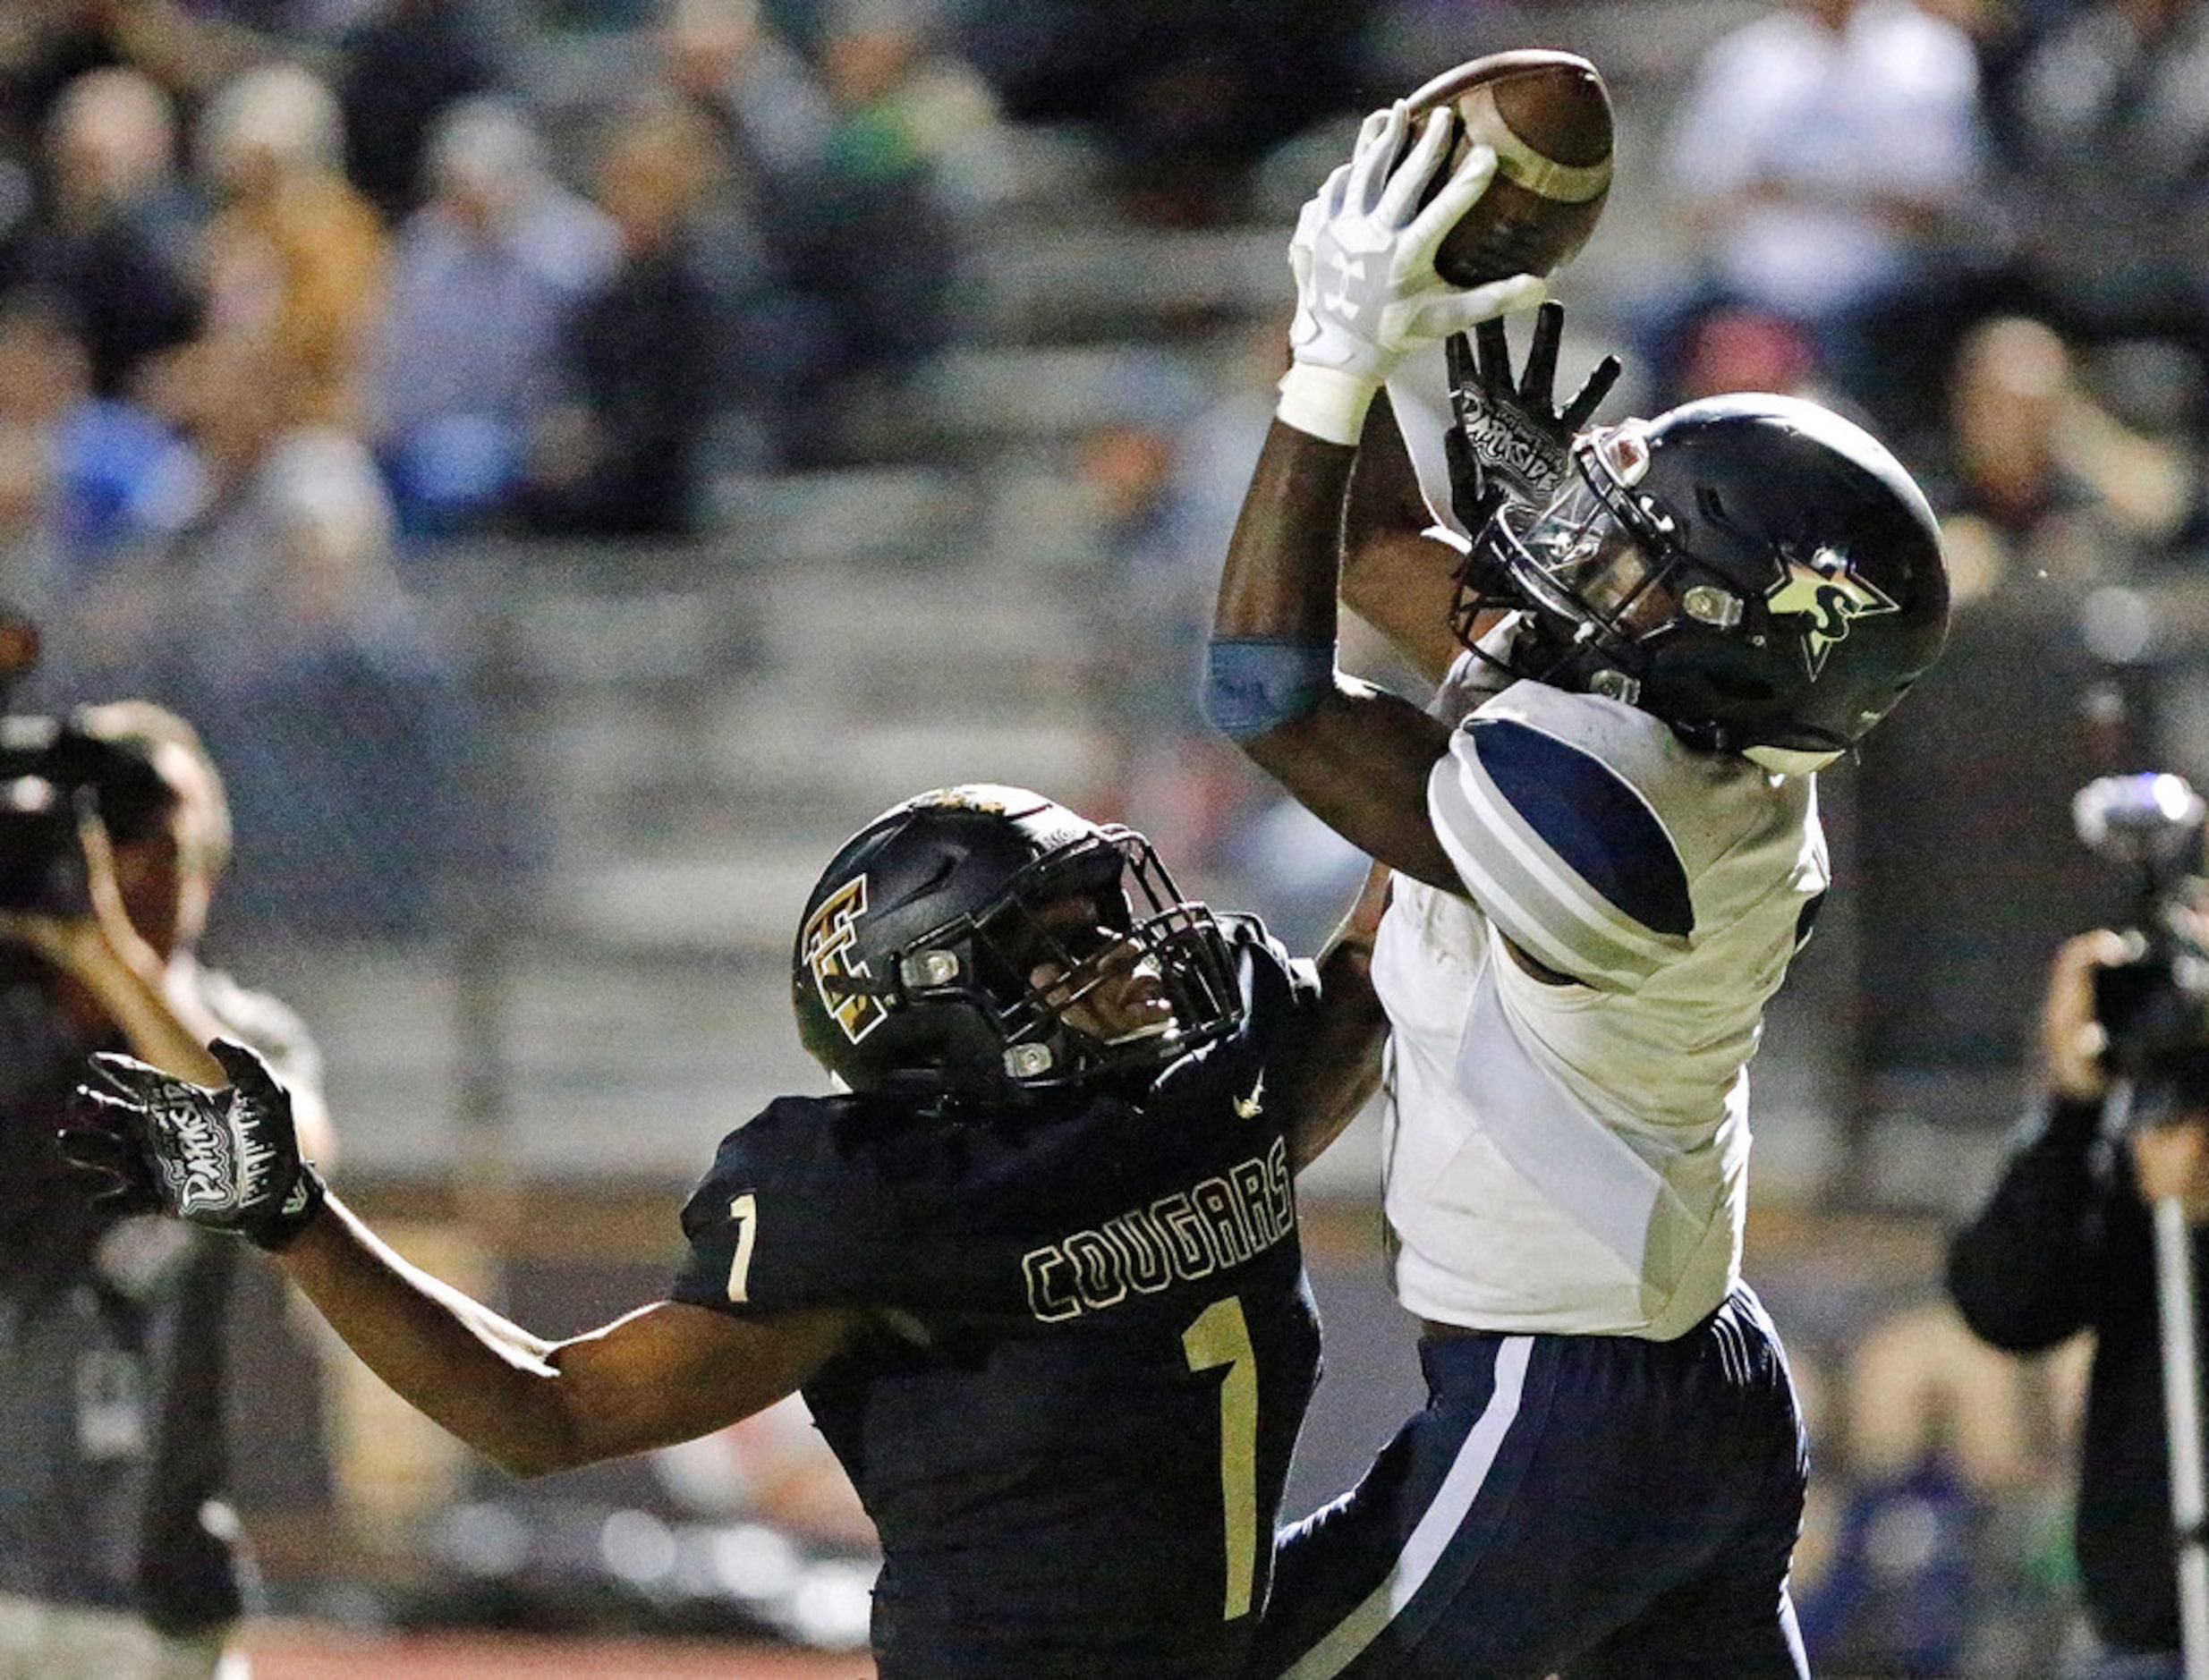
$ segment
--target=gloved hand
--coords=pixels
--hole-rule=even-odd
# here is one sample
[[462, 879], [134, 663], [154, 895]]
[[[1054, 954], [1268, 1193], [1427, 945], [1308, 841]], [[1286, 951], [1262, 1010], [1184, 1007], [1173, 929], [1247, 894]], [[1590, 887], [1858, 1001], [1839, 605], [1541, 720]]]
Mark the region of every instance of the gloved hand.
[[265, 1249], [281, 1249], [292, 1240], [320, 1208], [326, 1193], [319, 1175], [300, 1155], [289, 1097], [252, 1049], [219, 1039], [208, 1048], [231, 1077], [230, 1086], [209, 1089], [174, 1077], [131, 1056], [101, 1052], [89, 1058], [97, 1081], [77, 1088], [71, 1123], [59, 1135], [62, 1152], [74, 1165], [107, 1181], [92, 1196], [122, 1212], [164, 1211], [205, 1229], [243, 1236]]
[[1564, 313], [1562, 305], [1545, 301], [1538, 312], [1523, 372], [1514, 383], [1508, 340], [1500, 319], [1477, 323], [1474, 345], [1460, 333], [1449, 339], [1447, 353], [1455, 423], [1444, 436], [1454, 509], [1467, 533], [1476, 532], [1507, 498], [1538, 506], [1546, 503], [1564, 476], [1569, 444], [1619, 378], [1620, 364], [1615, 356], [1605, 356], [1568, 403], [1559, 412], [1553, 391]]
[[1484, 192], [1497, 167], [1493, 148], [1476, 145], [1422, 208], [1420, 203], [1452, 139], [1452, 117], [1441, 109], [1427, 115], [1415, 146], [1398, 161], [1414, 117], [1400, 102], [1365, 119], [1350, 161], [1336, 169], [1301, 212], [1289, 252], [1299, 300], [1290, 335], [1293, 360], [1298, 367], [1322, 369], [1376, 386], [1389, 375], [1408, 350], [1540, 300], [1542, 282], [1523, 275], [1461, 291], [1443, 282], [1434, 269], [1434, 255], [1445, 235]]

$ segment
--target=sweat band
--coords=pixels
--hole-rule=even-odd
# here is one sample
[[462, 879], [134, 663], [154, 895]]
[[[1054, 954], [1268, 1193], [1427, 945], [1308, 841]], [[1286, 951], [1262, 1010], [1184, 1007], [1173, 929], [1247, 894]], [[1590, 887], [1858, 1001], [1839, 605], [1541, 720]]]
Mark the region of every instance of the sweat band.
[[1209, 641], [1202, 700], [1204, 715], [1212, 726], [1235, 742], [1245, 741], [1313, 712], [1335, 683], [1335, 646], [1330, 642], [1311, 642], [1275, 637], [1215, 637]]

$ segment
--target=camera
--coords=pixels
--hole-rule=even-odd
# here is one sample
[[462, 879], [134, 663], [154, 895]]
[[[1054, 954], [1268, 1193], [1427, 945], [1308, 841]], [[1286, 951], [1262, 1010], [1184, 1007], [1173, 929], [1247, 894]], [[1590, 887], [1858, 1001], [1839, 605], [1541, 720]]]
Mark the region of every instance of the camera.
[[80, 826], [87, 812], [97, 814], [115, 839], [125, 842], [143, 836], [166, 816], [172, 802], [170, 790], [148, 759], [127, 746], [100, 739], [56, 718], [27, 716], [0, 717], [0, 908], [60, 915], [81, 914], [90, 907]]
[[2128, 959], [2094, 971], [2094, 1016], [2106, 1039], [2105, 1058], [2112, 1073], [2131, 1082], [2143, 1115], [2178, 1107], [2209, 1107], [2209, 882], [2204, 879], [2204, 827], [2209, 806], [2182, 778], [2165, 772], [2100, 778], [2077, 793], [2073, 801], [2074, 826], [2088, 848], [2134, 872], [2136, 898], [2130, 926], [2123, 929]]

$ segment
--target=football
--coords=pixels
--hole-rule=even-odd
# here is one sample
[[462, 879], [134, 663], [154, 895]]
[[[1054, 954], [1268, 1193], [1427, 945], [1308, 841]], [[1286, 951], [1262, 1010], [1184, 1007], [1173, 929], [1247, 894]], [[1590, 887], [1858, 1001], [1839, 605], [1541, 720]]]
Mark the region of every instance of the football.
[[1454, 112], [1457, 133], [1437, 183], [1455, 169], [1474, 142], [1491, 146], [1499, 157], [1497, 175], [1482, 197], [1444, 239], [1436, 258], [1437, 272], [1452, 285], [1470, 286], [1522, 273], [1547, 275], [1579, 252], [1600, 218], [1612, 177], [1613, 122], [1609, 91], [1595, 67], [1583, 57], [1553, 49], [1521, 49], [1485, 55], [1443, 72], [1409, 97], [1415, 113], [1444, 106]]

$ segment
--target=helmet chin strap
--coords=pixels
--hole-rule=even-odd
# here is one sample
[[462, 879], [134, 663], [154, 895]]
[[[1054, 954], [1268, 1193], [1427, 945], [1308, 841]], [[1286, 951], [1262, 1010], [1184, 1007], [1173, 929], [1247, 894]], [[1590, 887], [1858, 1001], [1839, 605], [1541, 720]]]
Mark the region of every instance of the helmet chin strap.
[[1767, 769], [1783, 776], [1803, 776], [1811, 774], [1835, 762], [1844, 755], [1839, 751], [1814, 751], [1764, 745], [1753, 745], [1741, 749], [1742, 756]]

